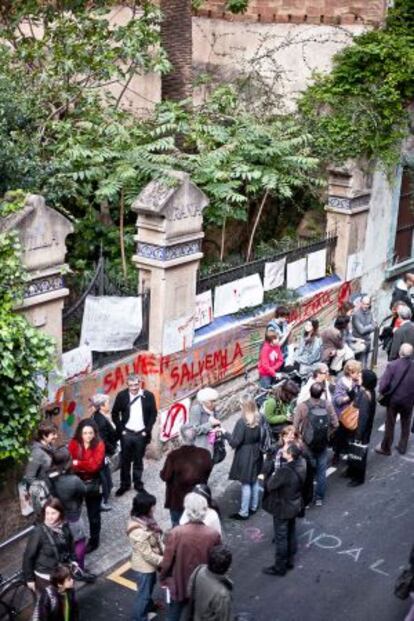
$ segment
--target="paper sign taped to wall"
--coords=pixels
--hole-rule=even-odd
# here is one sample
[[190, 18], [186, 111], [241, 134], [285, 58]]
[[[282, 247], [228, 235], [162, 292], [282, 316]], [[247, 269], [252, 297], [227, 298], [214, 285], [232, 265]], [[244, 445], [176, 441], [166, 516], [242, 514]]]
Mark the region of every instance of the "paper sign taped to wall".
[[319, 279], [324, 278], [326, 274], [326, 259], [327, 255], [326, 248], [320, 250], [307, 255], [307, 280], [311, 281]]
[[121, 351], [131, 349], [134, 342], [142, 330], [142, 297], [98, 296], [86, 296], [82, 326], [80, 344], [86, 345], [93, 351], [103, 352], [110, 351]]
[[212, 291], [210, 290], [197, 295], [196, 294], [195, 303], [194, 326], [195, 330], [211, 323], [213, 319], [212, 295]]
[[65, 381], [77, 379], [91, 372], [92, 370], [92, 352], [89, 346], [85, 345], [83, 345], [62, 354], [62, 369], [61, 373]]
[[189, 397], [178, 402], [173, 403], [167, 410], [161, 411], [160, 416], [160, 438], [163, 443], [179, 435], [180, 429], [182, 425], [188, 422], [191, 400]]
[[347, 266], [346, 281], [350, 281], [361, 276], [363, 271], [363, 252], [359, 252], [348, 256]]
[[284, 285], [285, 275], [286, 257], [278, 261], [274, 262], [265, 263], [264, 280], [264, 290], [267, 291], [281, 287]]
[[192, 346], [194, 334], [194, 318], [191, 314], [177, 319], [165, 321], [163, 333], [163, 355], [171, 354], [180, 351], [187, 350]]
[[287, 288], [295, 290], [307, 283], [306, 282], [307, 273], [306, 264], [307, 263], [306, 258], [302, 258], [287, 265]]
[[238, 302], [239, 310], [245, 308], [259, 305], [263, 303], [264, 293], [263, 286], [261, 280], [260, 275], [256, 273], [238, 280], [237, 288], [238, 290]]
[[238, 293], [238, 280], [226, 284], [215, 287], [214, 294], [214, 316], [215, 318], [230, 314], [235, 313], [239, 310]]

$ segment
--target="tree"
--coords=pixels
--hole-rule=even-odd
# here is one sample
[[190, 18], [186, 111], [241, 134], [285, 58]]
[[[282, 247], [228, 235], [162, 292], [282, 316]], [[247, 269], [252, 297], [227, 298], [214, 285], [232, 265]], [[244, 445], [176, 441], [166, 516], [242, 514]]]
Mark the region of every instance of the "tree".
[[171, 71], [164, 74], [162, 78], [162, 99], [168, 99], [172, 101], [179, 101], [192, 99], [192, 9], [191, 0], [161, 0], [160, 6], [163, 17], [161, 28], [161, 41], [172, 67]]
[[[28, 442], [41, 417], [40, 407], [43, 396], [40, 380], [53, 366], [54, 344], [51, 338], [43, 334], [28, 323], [24, 317], [16, 313], [14, 309], [22, 300], [25, 282], [25, 274], [20, 258], [21, 250], [16, 233], [0, 233], [0, 381], [1, 385], [0, 398], [0, 462], [7, 459], [18, 461], [25, 456]], [[6, 215], [11, 210], [10, 203], [1, 203], [0, 208], [0, 215]]]

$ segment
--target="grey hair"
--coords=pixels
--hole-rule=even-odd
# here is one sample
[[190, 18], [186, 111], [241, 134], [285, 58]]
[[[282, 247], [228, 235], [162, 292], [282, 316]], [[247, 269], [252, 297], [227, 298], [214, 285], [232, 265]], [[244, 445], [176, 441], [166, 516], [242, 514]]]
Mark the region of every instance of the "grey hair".
[[95, 409], [99, 409], [104, 403], [109, 402], [109, 396], [104, 394], [99, 393], [92, 396], [91, 400], [90, 398], [91, 403]]
[[401, 305], [398, 309], [397, 313], [399, 317], [403, 320], [411, 320], [412, 316], [412, 312], [410, 308], [409, 307], [405, 305]]
[[196, 436], [196, 431], [194, 427], [191, 423], [186, 423], [181, 426], [180, 430], [180, 434], [183, 442], [186, 444], [190, 445], [194, 444], [194, 443]]
[[323, 363], [318, 363], [314, 365], [312, 373], [314, 379], [317, 375], [323, 373], [327, 373], [329, 372], [329, 368], [327, 364]]
[[186, 511], [189, 522], [203, 522], [205, 518], [208, 509], [208, 505], [207, 501], [204, 497], [197, 493], [191, 492], [185, 496], [184, 501], [184, 508]]
[[399, 357], [402, 358], [411, 358], [413, 354], [414, 349], [412, 345], [408, 343], [404, 343], [400, 346], [399, 353]]

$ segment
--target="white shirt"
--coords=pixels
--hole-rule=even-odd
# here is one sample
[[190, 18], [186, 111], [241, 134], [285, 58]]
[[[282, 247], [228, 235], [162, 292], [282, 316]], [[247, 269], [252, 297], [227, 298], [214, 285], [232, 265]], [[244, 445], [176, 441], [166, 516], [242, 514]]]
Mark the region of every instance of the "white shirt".
[[137, 397], [136, 401], [130, 406], [130, 415], [128, 421], [125, 428], [135, 432], [141, 431], [145, 429], [142, 410], [142, 401], [143, 391], [140, 389], [137, 395], [133, 395], [129, 392], [130, 403]]
[[[303, 403], [311, 398], [310, 391], [311, 386], [316, 383], [316, 379], [310, 377], [305, 385], [302, 387], [297, 399], [297, 404]], [[323, 382], [325, 390], [321, 398], [326, 400], [328, 403], [332, 403], [332, 397], [328, 382], [326, 380]]]

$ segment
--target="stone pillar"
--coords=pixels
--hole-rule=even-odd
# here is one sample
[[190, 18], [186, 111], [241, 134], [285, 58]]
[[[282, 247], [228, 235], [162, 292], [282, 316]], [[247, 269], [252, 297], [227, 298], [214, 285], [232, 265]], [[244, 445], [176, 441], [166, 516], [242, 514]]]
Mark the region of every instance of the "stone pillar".
[[346, 279], [348, 260], [349, 256], [363, 251], [366, 232], [370, 198], [370, 190], [365, 187], [365, 179], [360, 169], [348, 167], [339, 169], [335, 168], [329, 169], [328, 195], [328, 204], [325, 208], [327, 215], [327, 234], [337, 234], [337, 243], [335, 251], [335, 271], [341, 278]]
[[194, 314], [197, 276], [197, 272], [202, 255], [201, 246], [204, 235], [202, 228], [202, 211], [208, 204], [208, 199], [198, 187], [191, 182], [188, 174], [181, 172], [174, 172], [176, 182], [174, 186], [166, 185], [159, 181], [150, 182], [143, 190], [131, 207], [138, 215], [137, 219], [136, 252], [132, 259], [139, 270], [139, 293], [150, 288], [149, 350], [158, 354], [163, 354], [163, 334], [166, 321], [188, 317]]
[[29, 280], [27, 284], [23, 303], [17, 310], [26, 316], [30, 323], [52, 336], [56, 343], [56, 351], [59, 356], [62, 351], [62, 311], [65, 297], [70, 293], [64, 286], [62, 274], [68, 266], [64, 263], [66, 252], [65, 238], [68, 234], [73, 232], [73, 227], [68, 219], [55, 210], [46, 206], [44, 198], [38, 195], [29, 195], [22, 209], [0, 220], [0, 232], [17, 230], [22, 248], [22, 261], [27, 271]]

